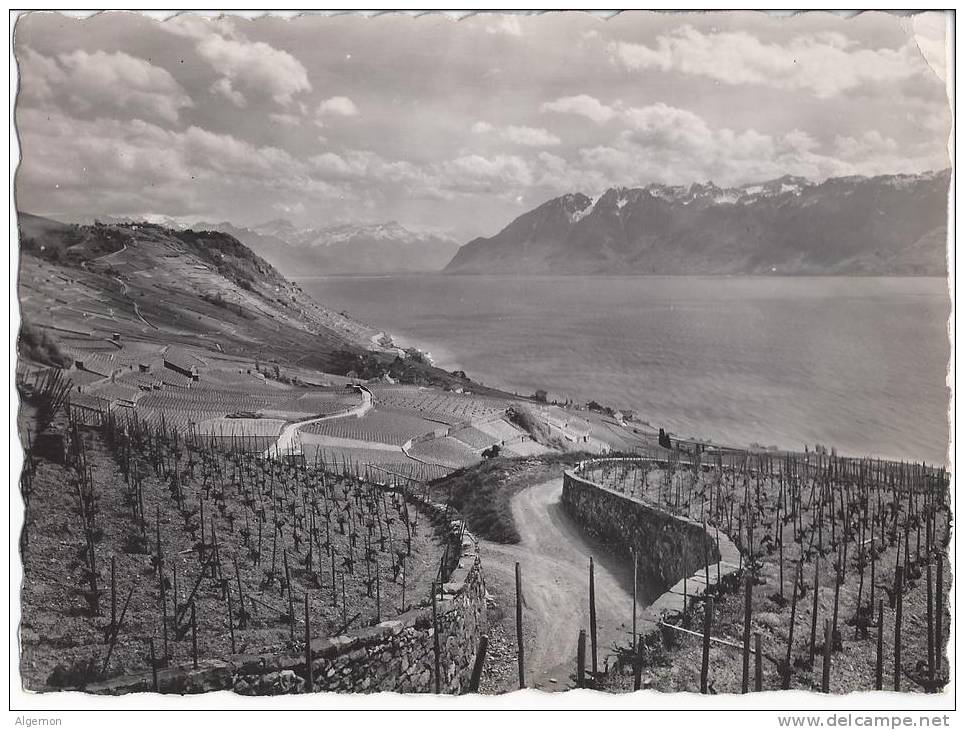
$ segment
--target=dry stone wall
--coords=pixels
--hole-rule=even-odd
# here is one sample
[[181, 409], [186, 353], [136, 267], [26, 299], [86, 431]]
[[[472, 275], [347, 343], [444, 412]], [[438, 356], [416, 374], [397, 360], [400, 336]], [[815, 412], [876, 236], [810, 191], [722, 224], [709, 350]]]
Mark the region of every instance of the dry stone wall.
[[697, 595], [740, 568], [740, 553], [727, 536], [692, 520], [667, 512], [647, 503], [590, 481], [573, 471], [564, 472], [562, 500], [565, 509], [585, 530], [613, 547], [614, 551], [628, 557], [634, 552], [638, 555], [639, 569], [665, 592], [647, 608], [642, 617], [645, 623], [658, 623], [666, 612], [683, 609], [683, 595]]

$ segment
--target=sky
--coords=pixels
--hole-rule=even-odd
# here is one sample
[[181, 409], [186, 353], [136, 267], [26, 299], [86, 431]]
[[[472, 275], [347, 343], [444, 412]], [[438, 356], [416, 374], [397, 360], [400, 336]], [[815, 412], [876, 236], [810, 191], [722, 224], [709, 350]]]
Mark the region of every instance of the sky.
[[301, 227], [395, 220], [406, 226], [444, 231], [461, 240], [493, 234], [517, 216], [557, 195], [580, 191], [592, 197], [611, 187], [712, 181], [723, 186], [758, 182], [790, 174], [820, 181], [829, 177], [919, 172], [947, 168], [951, 116], [946, 94], [945, 17], [931, 13], [905, 18], [865, 12], [849, 19], [822, 12], [779, 17], [758, 13], [622, 13], [609, 19], [577, 11], [529, 15], [487, 13], [468, 17], [393, 14], [242, 18], [179, 15], [162, 22], [141, 14], [112, 12], [83, 19], [39, 12], [20, 17], [13, 44], [20, 73], [16, 120], [22, 157], [15, 184], [18, 209], [71, 221], [110, 216], [161, 216], [249, 226], [281, 217]]

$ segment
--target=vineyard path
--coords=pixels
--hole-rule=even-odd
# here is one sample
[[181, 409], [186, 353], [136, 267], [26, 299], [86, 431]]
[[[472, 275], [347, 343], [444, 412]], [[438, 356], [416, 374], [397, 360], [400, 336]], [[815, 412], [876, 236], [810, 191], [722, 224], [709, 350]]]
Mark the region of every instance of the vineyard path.
[[575, 672], [579, 629], [587, 629], [587, 668], [590, 664], [588, 585], [589, 557], [593, 556], [597, 619], [599, 670], [615, 643], [629, 644], [632, 608], [632, 579], [620, 562], [588, 539], [578, 525], [564, 511], [561, 500], [562, 476], [523, 490], [512, 499], [511, 510], [522, 541], [517, 545], [501, 544], [480, 540], [481, 554], [486, 574], [498, 579], [506, 612], [513, 615], [515, 563], [520, 562], [522, 578], [523, 624], [536, 638], [525, 657], [525, 675], [527, 686], [549, 691], [573, 687], [571, 677]]
[[361, 387], [362, 403], [358, 406], [340, 413], [323, 416], [286, 424], [283, 428], [275, 444], [264, 452], [264, 456], [269, 459], [272, 453], [279, 454], [300, 453], [300, 447], [297, 437], [298, 431], [303, 427], [319, 422], [352, 416], [361, 417], [367, 413], [372, 407], [372, 394], [366, 389]]

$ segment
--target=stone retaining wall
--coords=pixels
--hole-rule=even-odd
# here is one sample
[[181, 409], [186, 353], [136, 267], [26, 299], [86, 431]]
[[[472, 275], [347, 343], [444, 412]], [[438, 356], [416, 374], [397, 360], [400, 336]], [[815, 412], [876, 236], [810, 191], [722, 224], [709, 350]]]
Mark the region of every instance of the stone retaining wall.
[[[311, 641], [314, 690], [346, 692], [435, 692], [436, 643], [431, 602], [427, 598], [425, 604], [377, 625], [340, 636], [315, 639]], [[486, 631], [485, 585], [476, 541], [459, 520], [448, 520], [444, 505], [423, 502], [419, 507], [448, 534], [453, 556], [448, 580], [436, 594], [435, 614], [438, 631], [440, 692], [459, 693], [467, 690], [480, 636]], [[200, 662], [197, 670], [187, 664], [158, 671], [159, 691], [167, 693], [193, 693], [230, 689], [243, 694], [285, 694], [305, 691], [305, 654], [303, 650], [258, 656], [240, 655]], [[150, 672], [141, 675], [121, 677], [85, 687], [87, 692], [105, 694], [152, 691], [153, 679]]]
[[568, 514], [580, 523], [586, 531], [609, 544], [615, 552], [629, 557], [636, 551], [640, 571], [660, 586], [664, 593], [645, 610], [642, 617], [644, 623], [658, 624], [664, 613], [682, 609], [685, 594], [692, 596], [702, 594], [706, 589], [739, 569], [740, 553], [727, 536], [692, 520], [661, 510], [655, 506], [587, 480], [573, 471], [566, 471], [563, 480], [562, 502]]

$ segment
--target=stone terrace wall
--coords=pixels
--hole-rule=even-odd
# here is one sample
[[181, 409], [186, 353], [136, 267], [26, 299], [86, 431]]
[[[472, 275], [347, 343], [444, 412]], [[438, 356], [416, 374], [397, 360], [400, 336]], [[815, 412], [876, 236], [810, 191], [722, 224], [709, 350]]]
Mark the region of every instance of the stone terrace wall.
[[[434, 692], [435, 643], [432, 609], [430, 605], [414, 608], [392, 620], [342, 636], [312, 640], [314, 690], [346, 692]], [[479, 638], [486, 630], [485, 586], [475, 538], [465, 531], [461, 521], [453, 520], [443, 526], [458, 557], [436, 603], [436, 611], [439, 636], [440, 691], [447, 694], [467, 691]], [[305, 654], [303, 650], [260, 656], [238, 655], [200, 662], [196, 670], [189, 664], [158, 671], [159, 691], [170, 693], [193, 693], [217, 690], [232, 690], [245, 694], [279, 694], [305, 691]], [[87, 692], [107, 694], [152, 691], [152, 674], [122, 677], [86, 687]], [[447, 521], [445, 506], [426, 502], [421, 506], [437, 524]]]
[[698, 595], [706, 590], [708, 576], [711, 585], [739, 568], [740, 553], [726, 535], [717, 533], [692, 520], [666, 512], [642, 501], [592, 482], [569, 470], [564, 474], [562, 501], [567, 512], [583, 526], [586, 531], [613, 546], [615, 552], [629, 556], [633, 550], [637, 553], [641, 572], [651, 577], [665, 592], [644, 613], [644, 621], [656, 623], [664, 612], [683, 608], [684, 580], [688, 583], [688, 595]]

